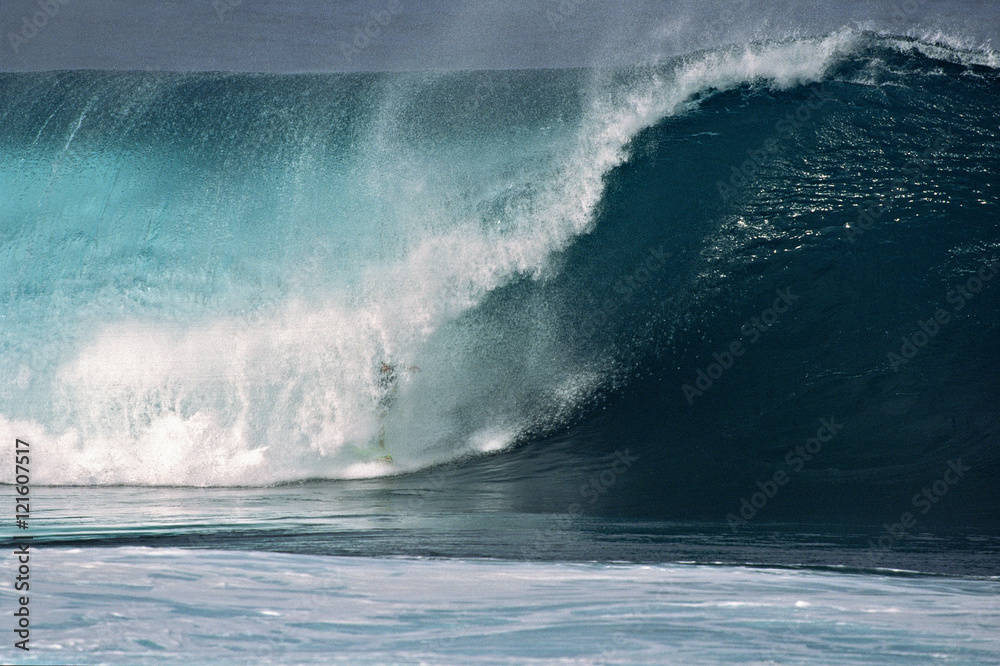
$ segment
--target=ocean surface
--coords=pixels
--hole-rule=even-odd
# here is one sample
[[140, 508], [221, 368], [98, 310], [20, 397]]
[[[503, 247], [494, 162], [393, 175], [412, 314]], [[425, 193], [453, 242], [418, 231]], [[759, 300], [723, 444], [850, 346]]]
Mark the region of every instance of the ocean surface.
[[[384, 66], [381, 71], [156, 71], [147, 67], [0, 71], [0, 464], [12, 485], [16, 437], [30, 443], [31, 517], [23, 531], [4, 515], [0, 544], [5, 554], [31, 537], [31, 653], [18, 650], [4, 628], [3, 663], [995, 663], [1000, 660], [1000, 123], [1000, 55], [983, 41], [932, 31], [892, 32], [859, 25], [687, 47], [639, 61], [491, 69]], [[3, 616], [16, 609], [14, 557], [7, 553], [0, 573]], [[586, 9], [574, 6], [549, 20], [559, 26]]]

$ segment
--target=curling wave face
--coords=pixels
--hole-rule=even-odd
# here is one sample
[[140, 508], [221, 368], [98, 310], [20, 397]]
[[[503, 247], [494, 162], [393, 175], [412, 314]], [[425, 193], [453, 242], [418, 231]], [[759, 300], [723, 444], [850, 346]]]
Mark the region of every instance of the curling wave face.
[[[788, 142], [789, 170], [765, 174], [739, 150], [697, 149], [736, 127], [769, 130], [822, 83], [828, 97], [852, 95], [857, 107], [830, 121], [850, 126], [894, 103], [920, 109], [929, 122], [943, 91], [929, 89], [943, 75], [972, 100], [976, 86], [997, 86], [994, 54], [846, 30], [826, 36], [723, 47], [647, 65], [614, 69], [378, 75], [281, 75], [78, 72], [0, 75], [0, 173], [3, 285], [0, 373], [0, 433], [44, 443], [32, 478], [50, 484], [254, 485], [313, 478], [357, 478], [416, 469], [537, 439], [586, 417], [588, 407], [633, 385], [644, 355], [691, 330], [694, 321], [723, 307], [726, 285], [742, 296], [754, 290], [746, 270], [766, 240], [778, 246], [850, 224], [809, 218], [813, 228], [774, 228], [769, 215], [745, 204], [750, 195], [814, 216], [857, 194], [835, 181], [804, 194], [792, 170], [809, 170], [830, 155]], [[381, 362], [420, 367], [421, 373], [400, 372], [393, 409], [383, 420], [378, 410]], [[366, 450], [383, 427], [395, 465], [375, 463]], [[720, 181], [730, 191], [707, 208], [684, 194], [706, 189], [718, 196]], [[665, 173], [657, 167], [681, 154], [696, 154], [699, 163]], [[618, 294], [621, 309], [609, 317], [602, 289]], [[644, 261], [656, 276], [623, 282]], [[653, 201], [669, 214], [634, 220]], [[964, 116], [971, 127], [985, 128], [987, 119]], [[987, 192], [983, 204], [995, 208], [995, 192]]]

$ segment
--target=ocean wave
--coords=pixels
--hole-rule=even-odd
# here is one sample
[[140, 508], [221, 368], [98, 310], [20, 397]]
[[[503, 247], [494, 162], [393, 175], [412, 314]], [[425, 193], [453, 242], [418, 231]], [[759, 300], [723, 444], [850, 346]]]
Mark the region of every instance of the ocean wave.
[[[857, 162], [804, 139], [840, 124], [858, 133], [877, 113], [921, 113], [925, 132], [946, 98], [965, 109], [969, 131], [989, 132], [988, 116], [972, 117], [974, 89], [935, 90], [919, 76], [942, 65], [996, 68], [990, 52], [844, 30], [825, 36], [729, 46], [629, 68], [395, 75], [243, 75], [86, 72], [0, 75], [4, 192], [8, 193], [0, 251], [11, 269], [5, 287], [0, 433], [43, 442], [33, 478], [48, 484], [256, 485], [311, 478], [349, 478], [394, 474], [509, 448], [571, 427], [598, 402], [613, 402], [660, 366], [642, 369], [643, 359], [756, 287], [750, 254], [770, 267], [774, 251], [796, 252], [846, 227], [842, 219], [815, 220], [864, 194], [836, 177]], [[775, 129], [819, 83], [827, 87], [830, 120], [791, 134]], [[730, 200], [704, 199], [774, 135], [787, 143], [766, 168], [755, 166]], [[395, 405], [384, 420], [378, 413], [381, 363], [399, 366]], [[620, 220], [622, 209], [643, 210], [645, 200], [662, 205], [656, 224]], [[933, 182], [939, 197], [976, 198], [956, 177]], [[659, 243], [665, 257], [649, 279], [632, 263]], [[826, 163], [827, 180], [804, 195], [798, 175]], [[664, 174], [655, 167], [683, 153], [698, 159]], [[889, 79], [921, 103], [885, 97]], [[378, 463], [378, 432], [384, 431], [393, 464]], [[741, 128], [762, 143], [727, 148]], [[780, 207], [801, 208], [803, 226], [788, 222]], [[862, 81], [877, 85], [868, 96], [856, 91]], [[882, 151], [883, 137], [864, 146]], [[888, 159], [884, 171], [904, 167]]]

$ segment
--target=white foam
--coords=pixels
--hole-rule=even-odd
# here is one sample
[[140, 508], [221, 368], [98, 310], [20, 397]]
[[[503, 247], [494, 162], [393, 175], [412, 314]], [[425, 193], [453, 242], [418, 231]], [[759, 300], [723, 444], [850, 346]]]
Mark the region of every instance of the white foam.
[[995, 69], [1000, 68], [1000, 54], [989, 44], [977, 42], [939, 30], [909, 30], [905, 36], [911, 39], [899, 39], [892, 35], [884, 35], [884, 43], [904, 53], [915, 51], [929, 58], [969, 66], [985, 66]]

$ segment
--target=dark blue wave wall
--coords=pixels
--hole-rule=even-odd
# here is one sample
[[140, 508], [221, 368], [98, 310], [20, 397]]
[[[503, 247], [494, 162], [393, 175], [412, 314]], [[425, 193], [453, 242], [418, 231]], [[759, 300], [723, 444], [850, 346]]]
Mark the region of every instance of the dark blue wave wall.
[[[542, 287], [514, 286], [487, 304], [511, 317], [529, 296], [563, 303], [564, 334], [582, 356], [614, 353], [623, 369], [598, 403], [569, 429], [488, 464], [523, 487], [522, 507], [561, 511], [577, 503], [586, 511], [668, 519], [747, 517], [751, 520], [890, 523], [908, 511], [922, 524], [995, 526], [1000, 500], [1000, 276], [1000, 147], [996, 110], [1000, 84], [996, 71], [875, 48], [843, 64], [824, 83], [777, 92], [750, 86], [713, 97], [687, 116], [666, 120], [635, 138], [632, 159], [611, 174], [596, 230], [568, 251], [562, 276]], [[616, 451], [640, 458], [627, 471], [610, 455]]]

